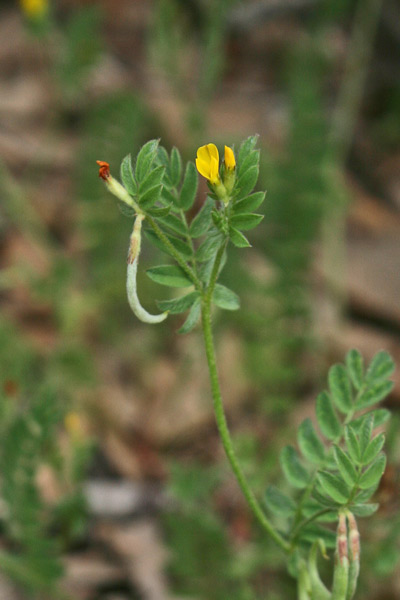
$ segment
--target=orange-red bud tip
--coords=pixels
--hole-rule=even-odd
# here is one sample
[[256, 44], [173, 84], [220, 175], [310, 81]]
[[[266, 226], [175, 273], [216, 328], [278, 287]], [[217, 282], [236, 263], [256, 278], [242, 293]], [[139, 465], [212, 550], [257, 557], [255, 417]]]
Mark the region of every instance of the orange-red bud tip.
[[106, 162], [97, 160], [96, 162], [99, 166], [99, 177], [106, 181], [110, 176], [110, 165]]

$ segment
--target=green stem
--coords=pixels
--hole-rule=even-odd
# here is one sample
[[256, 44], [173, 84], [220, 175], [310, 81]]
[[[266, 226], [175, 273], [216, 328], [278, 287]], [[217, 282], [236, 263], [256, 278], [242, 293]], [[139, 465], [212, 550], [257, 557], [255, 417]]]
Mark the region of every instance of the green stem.
[[166, 246], [173, 257], [182, 269], [188, 276], [191, 279], [197, 290], [202, 291], [202, 284], [200, 280], [196, 274], [191, 267], [187, 264], [185, 260], [182, 256], [175, 248], [168, 238], [160, 228], [152, 217], [146, 215], [146, 219], [149, 224], [157, 236], [163, 243]]
[[313, 515], [299, 523], [293, 532], [292, 537], [291, 535], [292, 544], [294, 545], [296, 541], [296, 539], [299, 533], [303, 528], [316, 519], [325, 514], [332, 511], [332, 508], [326, 508], [322, 509]]
[[218, 250], [216, 254], [212, 270], [210, 276], [208, 287], [206, 293], [205, 298], [207, 302], [211, 303], [212, 298], [215, 286], [218, 276], [221, 263], [228, 241], [227, 238], [221, 245]]
[[[208, 363], [214, 408], [217, 425], [226, 454], [239, 485], [253, 513], [263, 528], [285, 552], [289, 552], [289, 545], [283, 537], [277, 532], [264, 513], [259, 503], [251, 490], [240, 466], [235, 452], [233, 446], [224, 410], [217, 371], [215, 351], [212, 333], [211, 310], [211, 298], [213, 289], [211, 284], [203, 298], [202, 307], [202, 323], [206, 354]], [[214, 271], [218, 272], [219, 265], [223, 252], [223, 250], [218, 261], [218, 252], [216, 259], [210, 281], [215, 283], [215, 276]]]
[[294, 519], [293, 528], [293, 533], [291, 537], [293, 541], [298, 530], [298, 526], [301, 520], [302, 514], [302, 510], [304, 505], [309, 498], [312, 492], [315, 481], [316, 471], [311, 477], [309, 482], [306, 487], [302, 495], [298, 504]]

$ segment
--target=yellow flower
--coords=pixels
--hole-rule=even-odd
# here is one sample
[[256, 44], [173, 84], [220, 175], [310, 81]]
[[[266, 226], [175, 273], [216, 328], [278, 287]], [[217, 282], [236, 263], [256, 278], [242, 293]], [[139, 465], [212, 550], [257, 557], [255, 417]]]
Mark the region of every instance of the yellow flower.
[[219, 154], [216, 145], [211, 143], [197, 149], [196, 167], [200, 174], [210, 181], [211, 185], [216, 185], [220, 183], [219, 170]]
[[224, 157], [225, 167], [229, 170], [234, 170], [236, 166], [236, 162], [235, 157], [233, 150], [229, 147], [225, 145], [225, 150]]
[[35, 18], [40, 17], [46, 13], [48, 8], [48, 0], [20, 0], [20, 4], [21, 8], [25, 15], [29, 18]]
[[84, 429], [83, 424], [80, 416], [75, 412], [70, 412], [65, 415], [64, 422], [65, 428], [70, 435], [75, 437], [76, 436], [82, 436]]

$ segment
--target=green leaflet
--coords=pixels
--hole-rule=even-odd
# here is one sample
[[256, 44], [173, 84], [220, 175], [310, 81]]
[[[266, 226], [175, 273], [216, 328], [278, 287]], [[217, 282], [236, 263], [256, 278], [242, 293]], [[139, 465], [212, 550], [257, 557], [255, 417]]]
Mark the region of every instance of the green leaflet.
[[244, 213], [242, 214], [234, 215], [230, 220], [231, 225], [236, 229], [243, 230], [249, 230], [254, 228], [261, 222], [264, 217], [264, 215], [257, 214], [253, 213]]
[[311, 421], [311, 419], [307, 418], [301, 424], [298, 430], [298, 441], [300, 449], [304, 457], [312, 463], [319, 464], [324, 461], [325, 456], [325, 452], [323, 444], [317, 434]]
[[168, 311], [172, 314], [179, 314], [184, 312], [190, 308], [194, 303], [199, 296], [199, 292], [195, 291], [180, 297], [170, 300], [158, 301], [157, 303], [158, 307], [163, 311]]
[[228, 288], [220, 284], [216, 284], [213, 295], [213, 302], [220, 308], [227, 310], [238, 310], [240, 307], [240, 299], [238, 295], [234, 292]]
[[197, 172], [195, 166], [191, 161], [187, 165], [183, 182], [179, 197], [179, 205], [181, 209], [185, 211], [189, 210], [192, 206], [196, 197], [197, 193], [198, 185], [198, 179]]
[[351, 512], [353, 512], [355, 516], [362, 517], [366, 517], [370, 516], [375, 513], [378, 509], [379, 508], [379, 504], [375, 503], [370, 503], [372, 504], [353, 504], [351, 507]]
[[346, 356], [346, 364], [349, 375], [354, 386], [358, 391], [363, 384], [364, 374], [364, 362], [362, 356], [358, 350], [353, 349], [348, 352]]
[[212, 221], [211, 216], [211, 212], [214, 206], [214, 201], [208, 196], [205, 202], [200, 210], [191, 223], [189, 229], [190, 234], [192, 238], [197, 238], [206, 233], [210, 226]]
[[179, 150], [175, 147], [173, 147], [171, 152], [170, 165], [170, 172], [171, 182], [174, 187], [178, 185], [181, 179], [182, 173], [182, 159]]
[[335, 404], [340, 411], [346, 414], [352, 409], [352, 395], [350, 383], [346, 369], [342, 364], [332, 365], [329, 371], [328, 378], [331, 396]]
[[230, 226], [229, 231], [229, 235], [230, 239], [235, 246], [241, 248], [247, 247], [251, 247], [251, 245], [247, 239], [241, 232], [236, 229]]
[[343, 480], [337, 476], [327, 471], [322, 471], [318, 473], [318, 480], [325, 493], [336, 502], [340, 504], [346, 504], [348, 500], [349, 496], [349, 490]]
[[191, 281], [180, 267], [176, 265], [161, 265], [148, 269], [146, 272], [150, 279], [160, 284], [172, 287], [187, 287], [192, 285]]
[[355, 503], [364, 503], [368, 501], [375, 493], [377, 489], [378, 485], [379, 484], [376, 484], [364, 490], [359, 491], [356, 496], [355, 499]]
[[390, 377], [393, 373], [395, 369], [395, 365], [393, 360], [391, 356], [385, 351], [380, 351], [375, 355], [370, 364], [367, 371], [365, 379], [366, 383], [375, 383], [383, 379]]
[[350, 458], [340, 447], [336, 446], [334, 449], [334, 457], [340, 473], [343, 479], [349, 486], [353, 486], [357, 479], [357, 472]]
[[369, 415], [373, 416], [374, 420], [374, 427], [378, 427], [384, 424], [390, 418], [391, 414], [389, 410], [385, 409], [379, 409], [372, 411], [367, 414], [360, 417], [351, 421], [351, 425], [357, 433], [359, 432], [363, 423], [364, 423], [365, 419], [369, 417]]
[[238, 191], [236, 195], [237, 202], [238, 201], [246, 197], [254, 188], [258, 180], [259, 170], [258, 166], [253, 166], [245, 172], [242, 176], [238, 178], [237, 183], [237, 187]]
[[350, 456], [355, 463], [359, 464], [361, 457], [361, 453], [358, 439], [354, 430], [350, 425], [345, 427], [345, 438], [348, 451]]
[[386, 458], [384, 454], [380, 454], [371, 464], [365, 471], [362, 475], [359, 481], [359, 487], [364, 490], [378, 484], [384, 472], [386, 464]]
[[369, 443], [370, 442], [374, 425], [374, 416], [371, 414], [369, 414], [362, 424], [358, 435], [359, 437], [360, 452], [362, 456]]
[[232, 214], [236, 215], [244, 213], [250, 213], [257, 209], [261, 205], [265, 198], [266, 192], [256, 192], [235, 203], [232, 208]]
[[168, 214], [167, 216], [159, 218], [159, 222], [161, 222], [163, 226], [167, 227], [176, 233], [183, 236], [187, 235], [187, 229], [183, 221], [178, 217], [173, 214]]
[[139, 184], [144, 180], [149, 171], [154, 160], [156, 156], [159, 144], [159, 140], [151, 140], [144, 145], [139, 152], [136, 160], [135, 171], [135, 175], [136, 179]]
[[130, 195], [135, 196], [137, 192], [137, 185], [134, 177], [133, 172], [131, 161], [131, 155], [129, 154], [122, 160], [120, 170], [121, 179], [124, 186]]
[[292, 446], [288, 445], [281, 450], [280, 459], [282, 469], [287, 480], [293, 487], [301, 489], [307, 486], [309, 480], [309, 476], [307, 471], [301, 462], [297, 452]]
[[306, 541], [311, 543], [315, 542], [322, 539], [326, 547], [331, 549], [335, 547], [336, 541], [336, 536], [334, 532], [320, 525], [313, 523], [311, 523], [301, 531], [301, 540]]
[[209, 233], [205, 240], [199, 247], [196, 252], [196, 260], [200, 262], [206, 261], [213, 257], [215, 253], [221, 244], [223, 239], [219, 231], [212, 234]]
[[260, 150], [253, 150], [249, 152], [243, 161], [238, 168], [238, 177], [239, 181], [250, 168], [254, 167], [258, 167], [260, 156]]
[[244, 141], [242, 143], [239, 150], [238, 157], [238, 169], [240, 169], [244, 161], [248, 155], [255, 147], [257, 143], [259, 135], [253, 135], [255, 136], [250, 136]]
[[145, 210], [150, 209], [154, 204], [160, 200], [161, 193], [162, 189], [162, 185], [157, 185], [147, 190], [144, 194], [140, 196], [139, 201], [139, 206]]
[[316, 402], [316, 413], [319, 426], [323, 435], [330, 440], [334, 440], [341, 435], [342, 428], [333, 406], [331, 399], [328, 393], [325, 391], [318, 395]]
[[144, 180], [140, 183], [139, 188], [139, 198], [146, 192], [152, 188], [157, 186], [161, 186], [165, 170], [165, 167], [160, 166], [151, 170]]
[[277, 488], [271, 485], [267, 489], [265, 493], [264, 499], [265, 503], [270, 510], [272, 512], [280, 516], [288, 517], [294, 514], [296, 507], [295, 503], [291, 498], [284, 494]]
[[188, 333], [194, 328], [199, 320], [201, 312], [201, 302], [199, 298], [194, 302], [191, 308], [189, 313], [184, 323], [178, 331], [179, 334], [183, 334]]
[[393, 389], [394, 383], [391, 381], [384, 380], [382, 381], [378, 381], [370, 384], [368, 388], [362, 393], [356, 403], [357, 410], [368, 407], [383, 400], [391, 391]]
[[375, 458], [379, 453], [383, 447], [385, 442], [385, 437], [383, 433], [381, 433], [371, 440], [364, 452], [362, 458], [363, 464], [367, 465], [368, 464], [375, 459]]

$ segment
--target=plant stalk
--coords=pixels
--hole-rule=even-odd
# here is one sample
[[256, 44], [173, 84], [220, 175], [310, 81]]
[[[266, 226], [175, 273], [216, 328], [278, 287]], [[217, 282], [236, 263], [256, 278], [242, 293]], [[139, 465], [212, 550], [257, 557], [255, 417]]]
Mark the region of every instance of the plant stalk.
[[[211, 310], [211, 306], [212, 288], [209, 295], [210, 287], [203, 297], [202, 308], [202, 324], [205, 347], [209, 371], [216, 422], [225, 452], [238, 483], [254, 515], [263, 528], [287, 554], [290, 548], [288, 543], [275, 529], [265, 514], [255, 496], [250, 488], [238, 461], [233, 445], [227, 423], [220, 389], [212, 331]], [[216, 267], [217, 259], [214, 265]], [[214, 281], [212, 277], [210, 281]]]

